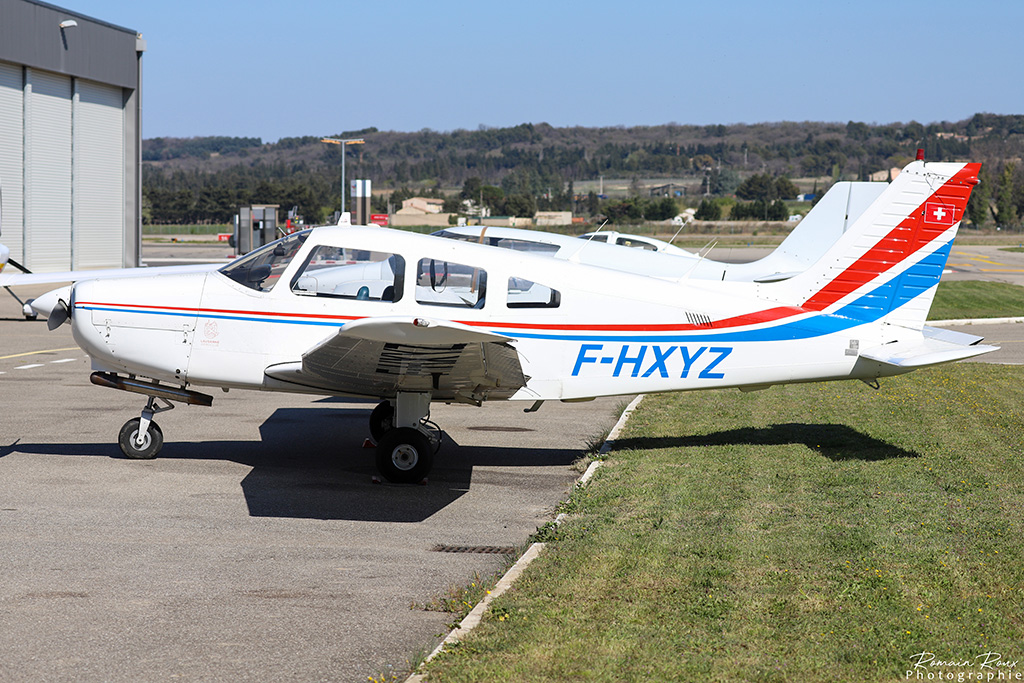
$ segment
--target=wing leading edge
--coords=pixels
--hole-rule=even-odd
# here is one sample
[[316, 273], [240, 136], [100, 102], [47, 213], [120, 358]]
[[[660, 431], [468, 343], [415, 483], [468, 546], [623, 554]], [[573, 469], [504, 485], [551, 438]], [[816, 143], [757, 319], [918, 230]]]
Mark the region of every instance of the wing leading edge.
[[422, 318], [385, 317], [357, 320], [345, 325], [334, 335], [304, 353], [301, 360], [269, 366], [265, 371], [267, 378], [342, 394], [393, 397], [399, 392], [429, 392], [434, 400], [478, 403], [484, 400], [507, 399], [526, 384], [517, 352], [509, 343], [510, 338], [449, 321]]

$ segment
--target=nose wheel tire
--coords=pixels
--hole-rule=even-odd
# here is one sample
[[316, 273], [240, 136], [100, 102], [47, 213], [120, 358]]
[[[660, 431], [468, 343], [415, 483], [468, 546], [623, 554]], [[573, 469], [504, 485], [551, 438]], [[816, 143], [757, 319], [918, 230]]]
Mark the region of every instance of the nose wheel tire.
[[394, 416], [395, 410], [393, 405], [388, 401], [383, 401], [375, 407], [371, 413], [369, 420], [369, 429], [372, 437], [375, 441], [379, 442], [383, 435], [394, 428]]
[[118, 435], [118, 443], [123, 454], [130, 459], [154, 459], [161, 449], [163, 444], [162, 432], [157, 424], [151, 421], [147, 432], [141, 444], [136, 442], [141, 422], [141, 418], [133, 418], [124, 424]]
[[417, 429], [404, 427], [390, 430], [382, 435], [378, 443], [376, 457], [377, 468], [383, 477], [394, 483], [418, 483], [426, 477], [433, 464], [434, 449], [428, 437]]

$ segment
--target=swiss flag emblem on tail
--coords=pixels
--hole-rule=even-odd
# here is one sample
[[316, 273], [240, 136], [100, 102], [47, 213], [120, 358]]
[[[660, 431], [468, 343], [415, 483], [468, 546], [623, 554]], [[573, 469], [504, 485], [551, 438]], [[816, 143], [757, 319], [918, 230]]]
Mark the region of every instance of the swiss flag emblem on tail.
[[953, 225], [955, 222], [955, 215], [956, 211], [954, 205], [935, 202], [926, 202], [925, 207], [924, 218], [925, 222], [944, 225]]

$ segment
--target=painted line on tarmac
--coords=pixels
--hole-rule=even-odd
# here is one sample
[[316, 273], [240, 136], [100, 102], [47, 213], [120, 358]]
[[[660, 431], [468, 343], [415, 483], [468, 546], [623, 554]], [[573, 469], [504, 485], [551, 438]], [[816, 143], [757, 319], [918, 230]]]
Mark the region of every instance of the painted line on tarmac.
[[[495, 586], [424, 660], [410, 676], [406, 679], [405, 683], [423, 683], [425, 674], [420, 672], [428, 663], [448, 646], [456, 644], [466, 637], [481, 621], [492, 601], [507, 591], [530, 563], [539, 556], [546, 544], [541, 542], [537, 542], [530, 545], [526, 551], [502, 577]], [[599, 451], [599, 456], [603, 456], [610, 452], [632, 412], [638, 407], [643, 395], [637, 395], [627, 406], [612, 429]], [[604, 460], [594, 460], [583, 475], [574, 483], [574, 490], [587, 484]], [[560, 513], [553, 522], [558, 527], [567, 515]]]
[[48, 353], [52, 353], [70, 351], [77, 351], [79, 347], [72, 347], [68, 348], [54, 349], [28, 352], [4, 356], [0, 356], [0, 360], [34, 355]]

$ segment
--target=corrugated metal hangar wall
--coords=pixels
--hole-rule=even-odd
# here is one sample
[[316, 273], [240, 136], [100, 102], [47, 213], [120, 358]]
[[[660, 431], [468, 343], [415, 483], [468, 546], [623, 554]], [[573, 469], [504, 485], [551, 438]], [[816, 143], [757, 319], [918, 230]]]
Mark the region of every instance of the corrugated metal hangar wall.
[[11, 249], [11, 257], [37, 272], [139, 265], [141, 239], [141, 57], [145, 47], [138, 33], [44, 3], [25, 0], [0, 0], [0, 179], [3, 205], [0, 241]]

